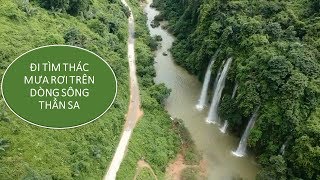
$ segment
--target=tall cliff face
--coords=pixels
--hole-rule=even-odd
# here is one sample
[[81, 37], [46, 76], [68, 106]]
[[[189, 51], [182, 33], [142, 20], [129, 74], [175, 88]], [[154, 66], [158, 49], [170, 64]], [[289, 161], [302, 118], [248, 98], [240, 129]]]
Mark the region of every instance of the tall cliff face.
[[[161, 15], [170, 22], [169, 28], [177, 38], [172, 49], [173, 55], [177, 63], [184, 67], [190, 72], [203, 77], [210, 60], [216, 50], [220, 47], [221, 51], [213, 68], [212, 75], [215, 75], [222, 61], [232, 56], [234, 60], [229, 72], [219, 111], [221, 117], [228, 120], [232, 129], [241, 132], [249, 117], [257, 106], [261, 105], [259, 116], [255, 126], [250, 134], [249, 144], [255, 151], [259, 157], [259, 161], [264, 167], [258, 176], [262, 178], [288, 178], [297, 177], [307, 179], [319, 178], [320, 170], [319, 160], [320, 156], [319, 147], [320, 143], [319, 136], [320, 119], [319, 115], [320, 99], [320, 34], [319, 11], [315, 7], [319, 2], [315, 0], [311, 1], [302, 0], [294, 1], [271, 1], [262, 0], [248, 1], [244, 0], [236, 1], [214, 0], [156, 0], [153, 5], [162, 11]], [[284, 155], [278, 155], [282, 144], [288, 140], [288, 146]], [[238, 89], [235, 98], [231, 98], [233, 85], [238, 83]]]

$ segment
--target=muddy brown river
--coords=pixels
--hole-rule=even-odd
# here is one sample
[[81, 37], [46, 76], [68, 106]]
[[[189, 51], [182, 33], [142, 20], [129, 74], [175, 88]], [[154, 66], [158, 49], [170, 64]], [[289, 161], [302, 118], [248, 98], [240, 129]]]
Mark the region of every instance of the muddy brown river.
[[[151, 8], [149, 3], [144, 9], [147, 14], [148, 19], [147, 23], [152, 36], [157, 35], [161, 35], [162, 39], [161, 46], [155, 53], [155, 67], [157, 75], [155, 79], [156, 83], [165, 83], [166, 86], [172, 90], [170, 95], [166, 102], [165, 107], [171, 116], [175, 118], [179, 118], [183, 120], [193, 139], [199, 151], [203, 153], [203, 157], [207, 164], [208, 179], [213, 180], [228, 180], [236, 177], [240, 177], [244, 179], [254, 179], [258, 170], [258, 166], [252, 156], [248, 155], [242, 158], [233, 156], [231, 151], [236, 149], [240, 139], [227, 133], [224, 134], [219, 131], [218, 125], [214, 124], [208, 124], [204, 121], [208, 113], [208, 106], [201, 113], [195, 108], [200, 94], [202, 85], [195, 76], [189, 74], [186, 70], [175, 64], [169, 51], [170, 48], [175, 38], [165, 30], [160, 27], [154, 28], [150, 27], [150, 23], [159, 12], [153, 8]], [[164, 57], [163, 52], [169, 53]]]

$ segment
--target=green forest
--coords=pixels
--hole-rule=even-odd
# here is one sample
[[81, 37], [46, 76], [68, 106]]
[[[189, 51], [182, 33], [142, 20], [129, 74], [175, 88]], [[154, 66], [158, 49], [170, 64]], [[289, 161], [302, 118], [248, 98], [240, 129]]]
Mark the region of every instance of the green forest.
[[[0, 179], [6, 180], [17, 179], [31, 180], [56, 179], [100, 179], [104, 176], [113, 156], [120, 137], [128, 108], [129, 96], [129, 86], [127, 52], [128, 23], [129, 10], [120, 1], [110, 0], [106, 1], [98, 0], [4, 0], [0, 6], [0, 43], [1, 77], [10, 63], [22, 53], [36, 47], [53, 44], [67, 44], [85, 48], [106, 59], [116, 74], [118, 81], [118, 93], [115, 102], [105, 115], [90, 124], [73, 129], [61, 130], [46, 129], [31, 125], [18, 119], [1, 100], [0, 125]], [[189, 134], [185, 134], [183, 142], [180, 140], [179, 133], [188, 133], [180, 120], [173, 123], [163, 106], [164, 99], [169, 96], [170, 92], [163, 84], [156, 85], [153, 81], [155, 74], [153, 63], [153, 52], [157, 45], [156, 40], [150, 37], [146, 24], [146, 19], [140, 6], [140, 1], [132, 0], [129, 3], [136, 19], [135, 37], [136, 41], [137, 67], [144, 116], [139, 121], [129, 145], [129, 150], [118, 174], [118, 179], [124, 179], [133, 178], [138, 160], [142, 158], [151, 165], [156, 174], [161, 180], [164, 176], [165, 168], [170, 160], [174, 159], [181, 146], [181, 142], [192, 145], [186, 151], [189, 155], [189, 163], [197, 162], [199, 158]], [[142, 177], [151, 177], [150, 173], [142, 173]]]
[[[273, 0], [154, 0], [152, 6], [162, 12], [151, 22], [152, 27], [160, 26], [160, 21], [167, 20], [169, 24], [161, 27], [171, 32], [176, 38], [170, 51], [176, 63], [203, 81], [208, 65], [215, 53], [219, 51], [210, 76], [215, 77], [224, 61], [229, 58], [233, 58], [219, 107], [219, 117], [229, 122], [231, 134], [241, 137], [252, 114], [258, 109], [258, 117], [249, 137], [248, 145], [261, 166], [256, 178], [261, 180], [292, 179], [320, 180], [320, 0]], [[0, 106], [0, 180], [20, 179], [35, 180], [102, 179], [111, 161], [123, 130], [130, 97], [127, 49], [129, 9], [122, 4], [120, 0], [2, 0], [0, 4], [0, 79], [12, 61], [23, 53], [37, 47], [53, 44], [65, 44], [85, 48], [95, 53], [107, 61], [115, 72], [118, 82], [118, 93], [115, 101], [107, 113], [94, 122], [74, 129], [56, 130], [37, 127], [21, 120], [11, 112], [1, 97]], [[178, 153], [182, 154], [187, 165], [198, 165], [201, 157], [188, 131], [180, 119], [172, 119], [165, 109], [165, 100], [172, 92], [163, 83], [155, 84], [154, 53], [162, 36], [150, 37], [147, 25], [147, 18], [143, 11], [142, 0], [127, 0], [135, 19], [135, 44], [136, 62], [143, 115], [135, 127], [124, 158], [117, 174], [117, 179], [132, 179], [136, 176], [137, 162], [142, 159], [151, 166], [152, 171], [143, 169], [136, 179], [153, 179], [153, 171], [158, 179], [165, 179], [167, 166], [176, 158]], [[187, 179], [198, 176], [198, 169], [185, 168], [180, 178]], [[235, 98], [232, 98], [234, 86], [238, 86]]]
[[[219, 114], [223, 120], [228, 120], [233, 133], [240, 136], [244, 130], [249, 118], [256, 108], [260, 106], [258, 118], [254, 127], [251, 131], [248, 144], [255, 154], [262, 167], [256, 179], [320, 179], [320, 57], [320, 0], [275, 1], [257, 0], [250, 1], [246, 0], [229, 1], [225, 0], [154, 0], [153, 6], [160, 10], [161, 14], [154, 19], [164, 19], [169, 21], [169, 29], [177, 38], [171, 50], [176, 63], [186, 68], [189, 72], [198, 76], [202, 80], [209, 62], [216, 51], [220, 50], [211, 75], [215, 76], [222, 62], [230, 57], [234, 59], [228, 74], [226, 85], [219, 108]], [[231, 98], [233, 88], [237, 83], [238, 87], [235, 99]], [[285, 152], [281, 152], [282, 144], [286, 144]]]
[[[117, 177], [119, 179], [133, 179], [136, 172], [137, 162], [142, 159], [143, 160], [150, 164], [158, 179], [164, 179], [166, 167], [176, 157], [177, 153], [182, 151], [182, 145], [187, 145], [188, 147], [182, 152], [189, 164], [197, 164], [200, 158], [200, 156], [195, 147], [188, 131], [184, 126], [182, 121], [177, 119], [171, 120], [169, 115], [164, 109], [164, 100], [170, 95], [170, 90], [163, 84], [155, 84], [153, 79], [156, 75], [154, 65], [153, 50], [156, 50], [157, 46], [156, 37], [150, 37], [146, 22], [146, 17], [140, 7], [139, 9], [139, 2], [131, 0], [129, 2], [134, 14], [136, 25], [135, 31], [136, 45], [136, 58], [138, 79], [140, 87], [141, 101], [143, 112], [143, 116], [139, 121], [133, 132], [129, 145], [128, 151], [120, 167]], [[152, 175], [146, 173], [145, 179], [153, 179]]]
[[127, 21], [128, 9], [123, 6], [120, 1], [86, 0], [2, 0], [0, 7], [0, 53], [1, 77], [9, 64], [21, 54], [29, 50], [40, 46], [52, 44], [67, 44], [82, 47], [92, 51], [108, 61], [118, 78], [118, 94], [115, 102], [108, 112], [98, 120], [85, 126], [73, 129], [63, 130], [46, 129], [31, 125], [21, 120], [10, 111], [1, 99], [0, 138], [0, 180], [23, 179], [101, 179], [104, 175], [119, 140], [129, 100], [127, 49]]

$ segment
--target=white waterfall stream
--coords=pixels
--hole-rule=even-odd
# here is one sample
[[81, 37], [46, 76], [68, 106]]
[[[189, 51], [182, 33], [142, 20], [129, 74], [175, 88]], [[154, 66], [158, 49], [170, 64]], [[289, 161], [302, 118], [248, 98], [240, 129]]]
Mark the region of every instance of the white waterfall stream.
[[246, 151], [248, 138], [250, 133], [250, 131], [254, 125], [256, 119], [258, 115], [258, 109], [260, 108], [257, 108], [257, 110], [255, 112], [252, 116], [248, 123], [246, 128], [242, 136], [239, 144], [237, 150], [232, 152], [235, 156], [242, 157], [245, 155]]
[[228, 71], [232, 61], [232, 58], [229, 58], [225, 64], [222, 71], [215, 88], [214, 91], [214, 93], [210, 108], [207, 119], [206, 120], [207, 123], [214, 123], [219, 122], [218, 111], [218, 105], [219, 105], [222, 93], [223, 90], [225, 85], [225, 81], [227, 76]]
[[208, 87], [210, 82], [211, 77], [212, 67], [218, 54], [219, 50], [219, 48], [215, 53], [210, 62], [208, 67], [207, 68], [204, 81], [203, 84], [200, 96], [197, 104], [196, 107], [199, 111], [203, 110], [206, 104], [208, 91]]

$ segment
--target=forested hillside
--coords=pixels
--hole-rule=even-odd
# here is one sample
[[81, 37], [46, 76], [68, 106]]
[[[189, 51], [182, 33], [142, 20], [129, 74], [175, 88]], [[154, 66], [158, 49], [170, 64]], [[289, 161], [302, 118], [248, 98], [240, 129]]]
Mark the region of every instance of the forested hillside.
[[[163, 12], [156, 19], [164, 18], [170, 22], [169, 30], [178, 38], [171, 50], [176, 62], [192, 73], [197, 75], [202, 79], [210, 60], [217, 50], [221, 49], [213, 68], [212, 76], [215, 76], [222, 62], [229, 57], [233, 57], [233, 61], [228, 74], [226, 86], [224, 90], [219, 112], [221, 118], [229, 121], [233, 132], [241, 135], [251, 115], [259, 106], [259, 115], [255, 125], [250, 134], [249, 145], [258, 157], [258, 161], [263, 167], [257, 176], [258, 179], [320, 179], [320, 52], [320, 0], [275, 1], [257, 0], [252, 1], [242, 0], [235, 1], [215, 0], [155, 0], [153, 5]], [[238, 84], [236, 98], [231, 98], [233, 87]]]
[[2, 0], [0, 7], [0, 59], [1, 77], [9, 64], [22, 53], [29, 50], [40, 46], [52, 44], [69, 44], [85, 48], [94, 52], [108, 61], [117, 76], [118, 84], [118, 92], [117, 97], [113, 105], [106, 114], [99, 119], [85, 126], [73, 129], [61, 130], [46, 129], [31, 125], [19, 119], [5, 106], [1, 99], [0, 138], [0, 180], [25, 179], [102, 179], [118, 143], [129, 99], [128, 80], [127, 43], [127, 20], [128, 10], [122, 5], [120, 1], [88, 0]]
[[[138, 7], [140, 3], [133, 0], [129, 0], [131, 7], [134, 7], [133, 12], [135, 16], [136, 28], [135, 27], [136, 49], [136, 57], [138, 81], [140, 86], [141, 104], [144, 114], [137, 124], [130, 141], [127, 154], [122, 163], [117, 176], [118, 179], [134, 179], [136, 172], [138, 160], [143, 160], [150, 164], [158, 179], [164, 179], [165, 175], [165, 171], [170, 161], [174, 159], [181, 148], [181, 136], [186, 138], [190, 137], [181, 133], [186, 132], [174, 127], [174, 124], [165, 110], [163, 102], [170, 95], [170, 90], [166, 88], [164, 84], [155, 84], [153, 79], [156, 75], [154, 65], [154, 61], [152, 49], [157, 46], [154, 38], [151, 38], [146, 23], [147, 18], [143, 13], [143, 9]], [[145, 179], [153, 179], [152, 173], [143, 177]]]

